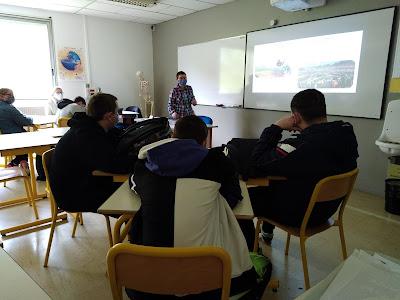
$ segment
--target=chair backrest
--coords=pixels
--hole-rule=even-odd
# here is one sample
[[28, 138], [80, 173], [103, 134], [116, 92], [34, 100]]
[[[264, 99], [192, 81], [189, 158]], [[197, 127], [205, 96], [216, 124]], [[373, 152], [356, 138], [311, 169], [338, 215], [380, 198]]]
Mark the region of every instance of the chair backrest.
[[70, 120], [70, 117], [63, 117], [59, 118], [57, 123], [58, 127], [68, 127], [68, 123], [67, 125], [68, 120]]
[[327, 177], [322, 179], [317, 183], [315, 187], [312, 195], [305, 215], [300, 230], [304, 233], [307, 227], [308, 222], [314, 208], [315, 204], [319, 202], [324, 202], [333, 201], [344, 198], [343, 199], [340, 205], [339, 215], [338, 219], [341, 220], [345, 206], [351, 193], [358, 173], [358, 169], [357, 168], [352, 171], [337, 175]]
[[57, 206], [51, 189], [50, 180], [51, 179], [49, 173], [52, 164], [52, 160], [54, 152], [55, 148], [48, 150], [42, 154], [42, 162], [46, 178], [46, 188], [49, 194], [49, 196], [52, 212], [53, 213], [57, 210]]
[[107, 259], [108, 273], [114, 300], [118, 300], [122, 299], [122, 286], [131, 289], [143, 292], [168, 295], [185, 294], [195, 294], [222, 288], [222, 293], [221, 300], [229, 299], [229, 295], [231, 276], [231, 263], [229, 254], [221, 248], [210, 247], [167, 248], [142, 246], [129, 244], [117, 244], [110, 249], [107, 255]]
[[213, 121], [211, 117], [205, 116], [198, 116], [199, 118], [203, 120], [204, 123], [208, 125], [212, 125], [213, 123]]
[[140, 113], [134, 117], [137, 118], [142, 118], [142, 114], [140, 108], [137, 106], [130, 106], [124, 109], [127, 111], [130, 111]]

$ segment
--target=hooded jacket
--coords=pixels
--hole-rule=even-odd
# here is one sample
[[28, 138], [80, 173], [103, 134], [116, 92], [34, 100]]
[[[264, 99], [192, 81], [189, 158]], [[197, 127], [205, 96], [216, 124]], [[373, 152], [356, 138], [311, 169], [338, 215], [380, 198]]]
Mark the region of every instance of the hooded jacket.
[[250, 282], [255, 277], [246, 242], [235, 217], [231, 209], [242, 199], [238, 176], [233, 165], [223, 153], [221, 148], [206, 149], [193, 140], [177, 139], [167, 139], [143, 147], [139, 153], [139, 159], [135, 166], [134, 173], [131, 178], [131, 185], [141, 198], [141, 209], [135, 216], [131, 232], [134, 243], [150, 246], [167, 247], [182, 247], [211, 245], [224, 248], [230, 255], [232, 259], [232, 278], [242, 277]]
[[[282, 141], [282, 129], [278, 126], [272, 125], [264, 130], [252, 153], [251, 162], [252, 168], [251, 177], [257, 177], [269, 175], [285, 176], [288, 180], [276, 181], [271, 185], [273, 202], [274, 200], [279, 215], [288, 217], [284, 220], [278, 220], [297, 227], [301, 223], [314, 188], [317, 182], [325, 177], [347, 172], [356, 168], [358, 155], [356, 138], [351, 124], [341, 121], [336, 121], [311, 125], [299, 134], [294, 135], [287, 139]], [[332, 216], [337, 209], [341, 201], [336, 201], [316, 204], [315, 210], [310, 219], [310, 223], [322, 223]]]
[[109, 197], [116, 188], [112, 181], [112, 177], [100, 177], [91, 175], [94, 170], [98, 170], [115, 173], [128, 173], [133, 169], [134, 161], [137, 159], [125, 156], [116, 155], [117, 134], [112, 130], [107, 132], [92, 118], [83, 113], [76, 113], [68, 122], [70, 129], [60, 140], [56, 146], [50, 171], [50, 183], [56, 201], [60, 208], [70, 211], [96, 211], [99, 206]]

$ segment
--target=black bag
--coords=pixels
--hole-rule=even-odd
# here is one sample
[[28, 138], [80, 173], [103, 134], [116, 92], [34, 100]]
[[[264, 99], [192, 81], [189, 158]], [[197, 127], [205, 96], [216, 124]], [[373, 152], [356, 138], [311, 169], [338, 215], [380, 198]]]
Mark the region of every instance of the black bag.
[[162, 117], [158, 118], [150, 119], [140, 122], [134, 124], [128, 127], [120, 137], [120, 139], [117, 145], [117, 155], [125, 154], [137, 156], [140, 149], [145, 145], [167, 138], [171, 136], [171, 129], [167, 118]]
[[233, 138], [232, 140], [227, 143], [226, 147], [228, 151], [228, 156], [232, 161], [237, 171], [241, 176], [243, 180], [248, 180], [250, 173], [250, 160], [252, 152], [256, 145], [258, 139]]

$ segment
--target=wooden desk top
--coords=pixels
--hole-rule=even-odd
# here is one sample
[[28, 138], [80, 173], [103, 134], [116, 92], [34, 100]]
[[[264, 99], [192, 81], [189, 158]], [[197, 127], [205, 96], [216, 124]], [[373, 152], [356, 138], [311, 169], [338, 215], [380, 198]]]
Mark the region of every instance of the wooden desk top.
[[0, 135], [0, 151], [19, 149], [23, 148], [26, 149], [43, 146], [52, 146], [57, 144], [60, 138], [53, 137], [48, 135], [35, 132], [23, 132], [25, 133], [4, 134]]
[[69, 127], [54, 127], [56, 128], [52, 128], [38, 129], [38, 130], [33, 133], [36, 133], [41, 134], [53, 137], [61, 137], [71, 128]]
[[[132, 191], [130, 190], [128, 181], [125, 181], [114, 193], [107, 201], [102, 204], [98, 210], [98, 213], [105, 214], [132, 214], [136, 213], [139, 209], [141, 204], [140, 197]], [[245, 183], [241, 181], [240, 184], [242, 191], [243, 200], [233, 209], [235, 216], [239, 219], [253, 219], [254, 215], [249, 196]]]
[[0, 298], [10, 300], [30, 299], [41, 300], [51, 300], [51, 298], [41, 289], [37, 283], [33, 281], [15, 261], [0, 247], [0, 268], [2, 271], [2, 277], [0, 281]]
[[56, 123], [56, 116], [54, 115], [30, 115], [26, 116], [29, 117], [33, 119], [33, 124], [36, 125], [44, 125], [49, 124]]

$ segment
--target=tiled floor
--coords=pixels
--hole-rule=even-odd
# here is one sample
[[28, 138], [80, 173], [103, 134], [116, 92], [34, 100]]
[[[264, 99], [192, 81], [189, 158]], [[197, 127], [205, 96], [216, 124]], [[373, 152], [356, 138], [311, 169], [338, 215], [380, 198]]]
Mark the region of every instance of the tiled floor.
[[[4, 237], [4, 248], [41, 287], [54, 299], [112, 299], [106, 275], [105, 257], [108, 247], [105, 220], [103, 216], [94, 214], [84, 214], [84, 226], [79, 226], [75, 238], [71, 238], [72, 227], [73, 223], [71, 217], [69, 222], [58, 227], [55, 234], [48, 269], [42, 267], [49, 234], [49, 228], [10, 238]], [[357, 248], [380, 252], [400, 259], [400, 216], [391, 215], [385, 212], [383, 199], [355, 191], [345, 212], [344, 221], [348, 252], [350, 253]], [[301, 262], [299, 258], [299, 244], [297, 239], [293, 237], [288, 257], [284, 255], [286, 235], [277, 229], [271, 248], [262, 244], [264, 253], [271, 257], [274, 270], [272, 276], [280, 280], [280, 287], [277, 293], [266, 291], [263, 299], [292, 299], [303, 292], [303, 276]], [[310, 238], [307, 243], [307, 250], [311, 283], [316, 283], [332, 271], [341, 261], [340, 243], [337, 229], [333, 228], [317, 236]], [[13, 207], [0, 209], [0, 228], [33, 220], [33, 213], [31, 208], [25, 204]], [[0, 201], [23, 194], [20, 183], [8, 183], [6, 188], [0, 185]], [[49, 216], [49, 205], [47, 200], [38, 201], [39, 212], [41, 216]], [[40, 183], [40, 190], [44, 189], [44, 185]], [[6, 272], [2, 271], [2, 276], [6, 276]]]

